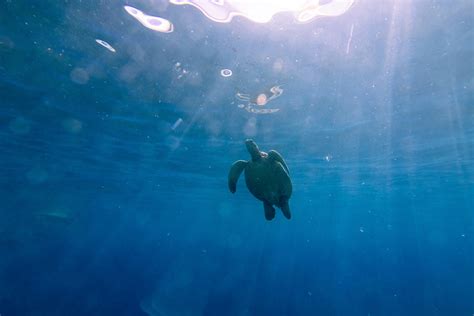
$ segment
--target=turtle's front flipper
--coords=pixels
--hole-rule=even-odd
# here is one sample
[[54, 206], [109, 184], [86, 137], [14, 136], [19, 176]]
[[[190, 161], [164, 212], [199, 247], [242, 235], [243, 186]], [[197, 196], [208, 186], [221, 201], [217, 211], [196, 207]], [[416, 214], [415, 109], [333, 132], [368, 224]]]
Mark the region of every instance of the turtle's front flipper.
[[265, 201], [263, 202], [264, 206], [265, 216], [266, 220], [272, 220], [275, 216], [275, 210], [273, 206], [269, 203]]
[[278, 152], [274, 150], [270, 150], [268, 153], [268, 158], [275, 161], [280, 162], [286, 171], [289, 176], [289, 170], [285, 162], [282, 157]]
[[283, 214], [287, 219], [291, 219], [291, 214], [288, 202], [288, 199], [282, 197], [281, 204], [281, 209]]
[[235, 193], [236, 191], [236, 187], [238, 179], [240, 175], [245, 168], [247, 164], [247, 161], [239, 160], [235, 162], [234, 162], [229, 172], [228, 177], [228, 185], [230, 192]]

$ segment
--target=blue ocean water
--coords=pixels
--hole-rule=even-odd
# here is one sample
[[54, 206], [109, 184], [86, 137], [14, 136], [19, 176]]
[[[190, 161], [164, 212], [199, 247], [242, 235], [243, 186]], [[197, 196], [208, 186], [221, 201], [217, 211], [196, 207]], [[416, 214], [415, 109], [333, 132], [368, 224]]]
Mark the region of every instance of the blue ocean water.
[[[297, 24], [291, 14], [279, 13], [267, 24], [258, 24], [237, 16], [229, 23], [215, 23], [194, 7], [173, 5], [163, 0], [111, 1], [28, 1], [2, 0], [0, 10], [0, 315], [138, 315], [161, 316], [216, 315], [472, 315], [474, 311], [474, 6], [473, 1], [357, 1], [345, 14]], [[253, 138], [264, 152], [274, 148], [286, 159], [293, 183], [292, 220], [286, 220], [278, 209], [274, 221], [265, 221], [262, 204], [249, 193], [241, 177], [234, 195], [227, 190], [227, 174], [233, 161], [249, 158], [243, 140]], [[279, 109], [273, 114], [251, 113], [236, 97], [237, 93], [254, 96], [278, 85], [284, 93], [261, 108]], [[173, 33], [160, 33], [146, 28], [123, 9], [126, 4], [173, 22]], [[96, 43], [96, 38], [111, 44], [115, 53]], [[221, 69], [232, 69], [232, 77], [222, 77]]]

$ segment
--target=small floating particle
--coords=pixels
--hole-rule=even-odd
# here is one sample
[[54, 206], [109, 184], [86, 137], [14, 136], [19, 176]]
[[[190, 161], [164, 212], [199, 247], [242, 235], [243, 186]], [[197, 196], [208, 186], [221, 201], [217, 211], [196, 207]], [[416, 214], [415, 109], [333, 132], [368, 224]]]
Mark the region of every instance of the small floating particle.
[[152, 30], [164, 33], [168, 33], [173, 32], [174, 28], [171, 22], [163, 18], [148, 15], [137, 9], [133, 7], [129, 6], [124, 6], [124, 8], [129, 14], [135, 18], [144, 26]]
[[364, 228], [365, 227], [360, 227], [359, 230], [362, 234], [365, 230], [364, 229]]
[[183, 122], [182, 118], [178, 118], [171, 128], [173, 130], [174, 130]]
[[222, 69], [220, 72], [221, 76], [226, 77], [228, 77], [232, 76], [233, 72], [232, 74], [232, 70], [228, 69]]
[[100, 39], [96, 39], [95, 41], [100, 45], [104, 47], [110, 51], [114, 53], [117, 51], [110, 45], [110, 44], [105, 41]]

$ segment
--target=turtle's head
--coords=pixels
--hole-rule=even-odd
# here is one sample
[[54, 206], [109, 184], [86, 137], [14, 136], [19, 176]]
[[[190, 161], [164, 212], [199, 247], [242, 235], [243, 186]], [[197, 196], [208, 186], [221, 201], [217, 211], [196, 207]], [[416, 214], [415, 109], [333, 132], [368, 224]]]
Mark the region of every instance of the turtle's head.
[[256, 143], [251, 139], [247, 139], [245, 142], [247, 149], [252, 158], [252, 160], [257, 160], [261, 158], [261, 155], [258, 147]]

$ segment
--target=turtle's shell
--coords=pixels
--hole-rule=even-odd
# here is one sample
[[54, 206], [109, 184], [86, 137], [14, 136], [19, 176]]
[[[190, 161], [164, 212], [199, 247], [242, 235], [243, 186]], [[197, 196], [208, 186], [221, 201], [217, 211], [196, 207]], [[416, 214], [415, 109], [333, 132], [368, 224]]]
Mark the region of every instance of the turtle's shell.
[[245, 176], [246, 184], [250, 192], [258, 199], [262, 201], [266, 201], [273, 205], [280, 207], [281, 196], [285, 196], [288, 200], [292, 193], [292, 184], [288, 174], [280, 162], [270, 159], [266, 156], [256, 161], [250, 160], [245, 169]]

